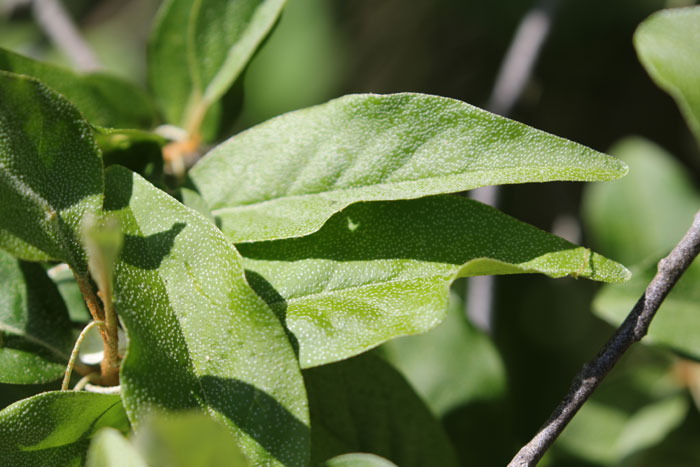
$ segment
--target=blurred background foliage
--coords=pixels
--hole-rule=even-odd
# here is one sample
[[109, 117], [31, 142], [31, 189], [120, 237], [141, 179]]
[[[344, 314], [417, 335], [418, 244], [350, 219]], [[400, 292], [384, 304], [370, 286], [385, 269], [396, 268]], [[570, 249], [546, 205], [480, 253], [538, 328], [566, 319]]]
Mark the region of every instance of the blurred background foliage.
[[[519, 276], [497, 278], [490, 336], [464, 319], [465, 282], [455, 284], [449, 319], [429, 334], [394, 340], [377, 350], [406, 376], [444, 427], [463, 465], [504, 465], [537, 430], [566, 391], [573, 375], [595, 354], [638, 297], [659, 258], [678, 241], [699, 205], [700, 152], [673, 100], [652, 83], [636, 57], [631, 38], [637, 25], [655, 10], [697, 3], [679, 0], [559, 0], [549, 37], [511, 118], [622, 158], [631, 166], [630, 175], [621, 181], [597, 184], [554, 183], [503, 187], [499, 208], [506, 213], [590, 247], [633, 268], [639, 278], [624, 286], [600, 286], [586, 281]], [[290, 0], [280, 21], [235, 88], [231, 134], [279, 114], [349, 93], [414, 91], [452, 97], [483, 107], [487, 104], [500, 65], [521, 19], [537, 2], [530, 0], [473, 1], [467, 0]], [[645, 343], [632, 349], [576, 418], [540, 464], [548, 466], [700, 466], [700, 366], [700, 286], [700, 266], [696, 265], [665, 306]], [[64, 4], [107, 70], [138, 83], [145, 84], [145, 44], [159, 0], [64, 0]], [[42, 60], [71, 66], [35, 24], [28, 1], [0, 0], [0, 46]], [[48, 387], [2, 385], [0, 407]]]

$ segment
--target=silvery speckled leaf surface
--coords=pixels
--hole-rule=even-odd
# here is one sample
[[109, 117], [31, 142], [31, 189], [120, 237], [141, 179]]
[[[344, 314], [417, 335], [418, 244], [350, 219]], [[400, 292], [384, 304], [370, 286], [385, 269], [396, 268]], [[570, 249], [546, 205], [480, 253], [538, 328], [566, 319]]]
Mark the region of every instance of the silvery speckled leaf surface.
[[66, 99], [34, 79], [21, 75], [0, 71], [0, 246], [18, 257], [29, 260], [59, 260], [67, 263], [81, 275], [87, 270], [85, 251], [80, 241], [80, 232], [85, 216], [99, 214], [101, 206], [103, 189], [103, 172], [101, 156], [93, 138], [90, 125]]
[[586, 147], [493, 114], [456, 100], [430, 95], [404, 93], [391, 95], [348, 95], [321, 105], [285, 114], [237, 135], [216, 147], [190, 170], [191, 187], [199, 192], [227, 237], [236, 243], [304, 236], [318, 230], [333, 214], [358, 201], [410, 199], [428, 195], [457, 192], [488, 185], [565, 180], [591, 181], [617, 179], [628, 171], [623, 163]]
[[64, 373], [73, 346], [74, 338], [68, 312], [56, 287], [40, 265], [21, 261], [0, 249], [0, 383], [24, 384], [49, 382], [59, 379]]
[[121, 167], [107, 168], [105, 210], [117, 216], [124, 230], [124, 244], [115, 272], [115, 303], [129, 335], [129, 346], [120, 372], [125, 408], [137, 430], [153, 411], [170, 411], [199, 408], [226, 425], [236, 436], [247, 457], [259, 464], [305, 465], [308, 460], [309, 427], [306, 393], [297, 360], [283, 328], [272, 312], [246, 283], [240, 257], [217, 228], [202, 216], [151, 185], [139, 176]]
[[316, 366], [352, 356], [394, 337], [427, 331], [442, 321], [446, 313], [450, 284], [458, 277], [494, 274], [541, 273], [554, 277], [570, 275], [608, 282], [621, 282], [629, 279], [629, 273], [623, 266], [597, 254], [526, 224], [481, 203], [453, 195], [446, 195], [415, 200], [362, 203], [353, 205], [333, 217], [317, 232], [306, 237], [238, 245], [252, 286], [282, 318], [299, 343], [301, 367]]

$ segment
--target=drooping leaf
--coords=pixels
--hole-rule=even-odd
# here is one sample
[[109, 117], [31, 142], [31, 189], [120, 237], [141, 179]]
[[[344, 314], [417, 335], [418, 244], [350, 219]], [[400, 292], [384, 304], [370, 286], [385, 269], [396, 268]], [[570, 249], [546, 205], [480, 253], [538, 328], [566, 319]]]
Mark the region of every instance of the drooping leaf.
[[604, 254], [628, 264], [635, 264], [652, 256], [657, 256], [670, 250], [682, 237], [700, 204], [700, 198], [685, 169], [668, 153], [650, 141], [637, 137], [622, 139], [610, 149], [610, 153], [618, 157], [630, 167], [630, 174], [621, 180], [603, 184], [592, 184], [585, 187], [582, 207], [586, 226], [592, 238], [592, 243]]
[[437, 194], [457, 192], [488, 185], [561, 180], [611, 180], [623, 176], [627, 170], [623, 163], [580, 145], [490, 113], [456, 100], [435, 96], [405, 93], [390, 95], [349, 95], [318, 106], [283, 115], [244, 132], [219, 145], [193, 167], [190, 173], [191, 181], [218, 220], [223, 231], [235, 243], [304, 236], [318, 230], [333, 214], [358, 201], [408, 199]]
[[309, 395], [312, 435], [312, 466], [341, 454], [357, 452], [376, 454], [402, 466], [438, 465], [447, 467], [456, 464], [454, 452], [440, 425], [403, 377], [385, 361], [373, 355], [364, 355], [341, 362], [305, 371], [304, 375]]
[[372, 454], [362, 453], [350, 453], [337, 456], [328, 460], [322, 465], [325, 467], [396, 467], [395, 464], [381, 457]]
[[0, 48], [0, 70], [31, 76], [37, 79], [47, 86], [63, 95], [80, 110], [87, 120], [96, 125], [117, 128], [140, 128], [147, 129], [153, 126], [156, 120], [155, 109], [147, 95], [135, 85], [105, 73], [80, 74], [59, 66], [39, 62], [24, 56]]
[[306, 465], [309, 437], [307, 404], [303, 382], [293, 350], [279, 321], [246, 283], [240, 257], [215, 226], [201, 216], [124, 168], [114, 166], [107, 169], [105, 209], [118, 217], [124, 230], [124, 245], [115, 270], [115, 304], [129, 336], [128, 350], [122, 364], [120, 377], [126, 409], [136, 428], [156, 409], [169, 411], [199, 408], [226, 425], [236, 436], [240, 445], [252, 463], [267, 464]]
[[700, 6], [664, 10], [657, 12], [641, 23], [634, 35], [634, 43], [640, 60], [655, 83], [672, 96], [681, 110], [690, 128], [700, 144], [700, 61]]
[[73, 335], [68, 313], [55, 285], [48, 277], [41, 265], [23, 262], [0, 250], [0, 383], [33, 384], [49, 382], [60, 378], [64, 373], [73, 345]]
[[87, 271], [85, 251], [79, 240], [82, 223], [86, 215], [99, 213], [103, 189], [103, 173], [101, 157], [92, 137], [90, 126], [66, 99], [32, 78], [0, 71], [0, 246], [20, 258], [31, 260], [53, 259], [66, 262], [81, 275]]
[[44, 393], [17, 402], [0, 411], [0, 464], [10, 466], [78, 466], [83, 465], [90, 438], [96, 431], [103, 427], [113, 427], [123, 431], [128, 429], [128, 422], [119, 396], [71, 391], [58, 391]]
[[124, 436], [117, 430], [110, 428], [103, 428], [94, 436], [90, 444], [87, 454], [86, 467], [147, 467], [147, 464], [138, 452]]
[[285, 321], [299, 343], [302, 368], [333, 362], [357, 354], [394, 337], [427, 331], [442, 321], [446, 313], [449, 285], [458, 277], [493, 274], [542, 273], [554, 277], [570, 275], [611, 282], [625, 281], [630, 274], [624, 267], [599, 255], [516, 220], [490, 207], [462, 197], [447, 195], [437, 197], [391, 202], [357, 203], [331, 218], [319, 231], [307, 237], [237, 245], [243, 256], [251, 285]]
[[231, 86], [275, 23], [286, 0], [170, 0], [163, 4], [154, 27], [149, 46], [149, 80], [167, 121], [196, 132], [209, 107], [218, 101]]
[[453, 291], [450, 295], [449, 309], [445, 320], [437, 327], [426, 334], [404, 337], [389, 341], [380, 347], [383, 356], [404, 375], [435, 414], [441, 417], [457, 407], [471, 403], [498, 400], [505, 396], [506, 388], [506, 374], [504, 364], [495, 346], [489, 337], [478, 329], [466, 319], [462, 300]]

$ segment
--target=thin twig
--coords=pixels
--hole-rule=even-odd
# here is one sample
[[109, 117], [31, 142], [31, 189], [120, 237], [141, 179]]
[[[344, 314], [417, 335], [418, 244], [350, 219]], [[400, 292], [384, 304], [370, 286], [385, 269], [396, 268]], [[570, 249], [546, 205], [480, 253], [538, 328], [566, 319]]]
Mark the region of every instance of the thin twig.
[[668, 256], [658, 263], [658, 272], [625, 320], [594, 359], [587, 363], [575, 378], [569, 392], [534, 438], [521, 449], [510, 463], [508, 467], [532, 466], [536, 464], [608, 373], [631, 345], [644, 337], [656, 312], [665, 298], [685, 271], [700, 252], [700, 211], [698, 211], [691, 227], [683, 238]]
[[75, 365], [76, 360], [78, 356], [80, 347], [88, 332], [95, 326], [100, 326], [104, 324], [103, 322], [99, 321], [90, 321], [81, 332], [75, 344], [69, 359], [62, 383], [61, 390], [67, 390], [69, 385], [72, 372]]
[[82, 37], [69, 15], [59, 0], [33, 0], [33, 12], [36, 22], [42, 30], [51, 40], [73, 63], [78, 70], [85, 71], [92, 71], [101, 68], [101, 64], [92, 49]]
[[[486, 108], [492, 112], [504, 116], [509, 115], [519, 99], [526, 84], [530, 79], [533, 70], [551, 28], [558, 0], [540, 0], [521, 20], [498, 72], [497, 78]], [[487, 331], [491, 330], [491, 313], [493, 297], [494, 276], [477, 276], [469, 279], [468, 292], [466, 305], [467, 313], [471, 320], [481, 328]], [[499, 186], [487, 186], [470, 191], [470, 198], [495, 207], [498, 203]]]

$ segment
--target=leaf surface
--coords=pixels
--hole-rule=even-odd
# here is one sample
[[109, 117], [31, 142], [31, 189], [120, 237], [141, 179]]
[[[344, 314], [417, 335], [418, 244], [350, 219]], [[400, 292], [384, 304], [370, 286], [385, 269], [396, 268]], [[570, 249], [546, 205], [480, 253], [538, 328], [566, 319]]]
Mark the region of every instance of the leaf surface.
[[60, 378], [64, 373], [73, 345], [73, 334], [67, 310], [56, 287], [40, 265], [22, 262], [0, 249], [0, 383], [27, 384], [49, 382]]
[[170, 0], [162, 6], [149, 43], [149, 81], [168, 122], [190, 129], [197, 129], [210, 106], [218, 101], [236, 80], [255, 51], [274, 25], [286, 0]]
[[0, 48], [0, 70], [31, 76], [37, 79], [47, 86], [63, 95], [80, 110], [87, 120], [96, 125], [117, 128], [152, 128], [156, 119], [155, 108], [146, 93], [135, 85], [105, 73], [80, 74], [66, 68], [37, 61]]
[[84, 248], [79, 240], [82, 223], [87, 215], [98, 215], [101, 206], [103, 187], [102, 161], [92, 136], [90, 125], [66, 99], [32, 78], [0, 71], [0, 246], [18, 257], [29, 260], [57, 260], [66, 262], [80, 274], [84, 274], [87, 268]]
[[309, 394], [312, 434], [312, 464], [316, 465], [340, 454], [359, 452], [376, 454], [402, 466], [440, 465], [445, 467], [457, 465], [453, 450], [440, 425], [403, 377], [385, 361], [373, 355], [364, 355], [341, 362], [305, 371], [304, 375]]
[[124, 168], [113, 166], [107, 169], [105, 209], [119, 218], [125, 233], [123, 248], [115, 270], [115, 304], [129, 336], [129, 344], [120, 375], [125, 406], [137, 430], [154, 410], [175, 411], [200, 408], [229, 428], [251, 461], [258, 464], [306, 465], [309, 437], [307, 404], [303, 382], [293, 350], [279, 321], [246, 283], [240, 257], [215, 226], [201, 216]]
[[372, 454], [362, 453], [350, 453], [337, 456], [324, 462], [324, 467], [395, 467], [395, 464], [383, 458]]
[[357, 203], [331, 218], [321, 230], [307, 237], [238, 245], [252, 286], [284, 320], [299, 343], [302, 368], [328, 363], [352, 356], [394, 337], [423, 332], [437, 325], [445, 316], [451, 283], [458, 277], [494, 274], [541, 273], [554, 277], [570, 275], [611, 282], [625, 281], [630, 273], [619, 264], [510, 217], [493, 208], [462, 197], [447, 195], [399, 202]]
[[122, 431], [128, 429], [128, 422], [119, 396], [71, 391], [57, 391], [44, 393], [17, 402], [0, 411], [0, 464], [10, 466], [78, 466], [83, 465], [90, 438], [96, 431], [105, 426], [114, 427]]
[[634, 43], [640, 60], [655, 83], [672, 96], [681, 110], [690, 128], [700, 144], [700, 61], [700, 6], [662, 10], [652, 15], [641, 23], [634, 35]]
[[435, 96], [405, 93], [390, 95], [349, 95], [318, 106], [283, 115], [235, 136], [217, 147], [195, 165], [190, 173], [191, 183], [200, 193], [227, 236], [235, 243], [304, 236], [318, 230], [333, 214], [358, 201], [409, 199], [428, 195], [457, 192], [488, 185], [565, 180], [611, 180], [623, 176], [627, 170], [624, 163], [580, 145], [490, 113], [456, 100]]
[[146, 463], [138, 452], [124, 436], [117, 430], [110, 428], [103, 428], [93, 438], [87, 454], [86, 467], [147, 467]]

